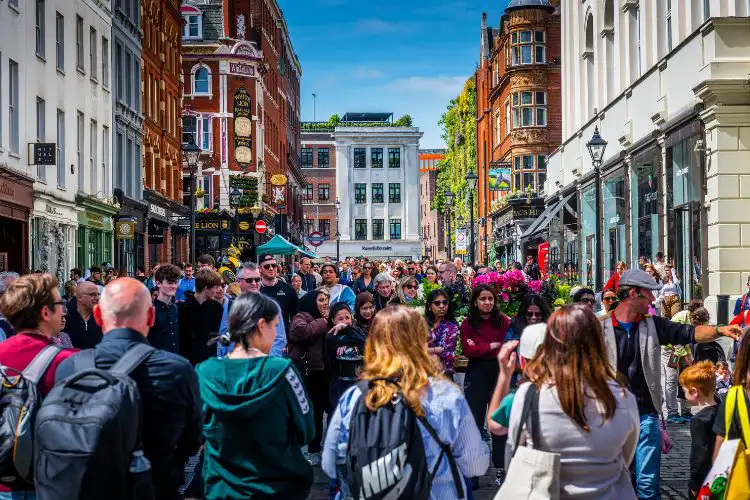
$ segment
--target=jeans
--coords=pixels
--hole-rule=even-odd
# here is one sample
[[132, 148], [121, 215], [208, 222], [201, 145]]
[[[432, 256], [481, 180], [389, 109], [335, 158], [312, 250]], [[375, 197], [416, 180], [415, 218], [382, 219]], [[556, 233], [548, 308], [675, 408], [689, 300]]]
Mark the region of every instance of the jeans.
[[0, 500], [36, 500], [36, 493], [33, 491], [16, 491], [12, 492], [0, 492]]
[[[680, 372], [678, 368], [671, 368], [668, 365], [672, 352], [662, 348], [662, 365], [664, 385], [664, 398], [668, 416], [679, 416], [680, 412], [678, 406], [678, 401], [679, 387], [678, 380]], [[689, 412], [689, 407], [684, 399], [679, 398], [679, 402], [684, 414]]]
[[640, 415], [640, 432], [634, 462], [634, 486], [636, 494], [639, 500], [661, 500], [660, 487], [661, 435], [661, 428], [659, 416], [655, 414]]
[[[465, 396], [471, 412], [481, 433], [485, 426], [488, 406], [499, 375], [499, 367], [496, 359], [470, 359], [466, 371], [464, 383]], [[504, 469], [505, 443], [508, 437], [492, 435], [492, 460], [495, 468]]]
[[305, 384], [308, 394], [313, 406], [315, 426], [315, 435], [312, 441], [308, 445], [308, 453], [321, 453], [322, 449], [322, 441], [324, 437], [324, 412], [330, 415], [329, 406], [329, 387], [327, 374], [322, 371], [310, 371], [304, 379]]

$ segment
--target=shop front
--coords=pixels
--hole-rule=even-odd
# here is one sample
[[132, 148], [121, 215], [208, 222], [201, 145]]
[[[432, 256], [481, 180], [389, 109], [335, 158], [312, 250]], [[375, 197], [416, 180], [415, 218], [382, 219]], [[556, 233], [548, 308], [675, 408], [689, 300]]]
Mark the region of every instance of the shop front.
[[176, 264], [187, 260], [188, 252], [188, 238], [187, 231], [180, 227], [180, 220], [189, 217], [188, 208], [164, 197], [151, 190], [144, 190], [144, 201], [148, 207], [146, 223], [146, 266], [151, 266], [156, 263], [171, 263]]
[[[120, 197], [120, 208], [115, 221], [115, 268], [119, 270], [125, 270], [129, 276], [134, 276], [136, 271], [140, 267], [145, 267], [145, 238], [146, 230], [145, 226], [146, 212], [148, 208], [145, 204], [127, 197]], [[115, 189], [116, 197], [119, 190]]]
[[623, 261], [628, 265], [629, 259], [627, 254], [628, 242], [628, 235], [626, 229], [628, 225], [628, 207], [624, 164], [603, 176], [602, 185], [603, 239], [602, 243], [603, 253], [603, 283], [607, 282], [612, 274], [616, 272], [618, 262]]
[[78, 223], [78, 211], [73, 201], [61, 200], [44, 191], [36, 191], [32, 216], [32, 270], [54, 274], [62, 285], [67, 279], [70, 269], [76, 266], [76, 239]]
[[544, 199], [540, 197], [520, 197], [510, 199], [498, 210], [492, 216], [496, 258], [501, 261], [502, 265], [507, 268], [515, 262], [524, 262], [527, 255], [532, 255], [536, 258], [540, 241], [529, 242], [528, 246], [522, 246], [522, 237], [545, 211]]
[[29, 217], [34, 205], [33, 188], [33, 180], [8, 168], [0, 167], [0, 272], [13, 271], [20, 273], [29, 268]]
[[[373, 259], [388, 259], [417, 260], [421, 257], [422, 251], [422, 241], [400, 241], [396, 240], [364, 241], [343, 240], [339, 242], [339, 252], [340, 258], [353, 257], [365, 257]], [[336, 240], [326, 240], [321, 246], [312, 248], [312, 252], [321, 257], [330, 257], [335, 259], [336, 255]]]
[[118, 214], [118, 207], [114, 205], [95, 198], [83, 195], [76, 195], [76, 202], [79, 208], [78, 217], [78, 226], [76, 240], [76, 268], [85, 269], [95, 265], [99, 266], [104, 263], [113, 264], [113, 218]]
[[211, 214], [197, 214], [195, 225], [195, 252], [196, 258], [202, 255], [207, 254], [218, 260], [223, 255], [233, 242], [234, 234], [234, 216], [225, 210]]
[[663, 200], [659, 179], [660, 177], [661, 150], [655, 147], [633, 159], [631, 163], [630, 189], [631, 197], [631, 263], [637, 263], [642, 256], [649, 261], [653, 260], [662, 247], [661, 242], [662, 229], [660, 223], [661, 217], [659, 200]]

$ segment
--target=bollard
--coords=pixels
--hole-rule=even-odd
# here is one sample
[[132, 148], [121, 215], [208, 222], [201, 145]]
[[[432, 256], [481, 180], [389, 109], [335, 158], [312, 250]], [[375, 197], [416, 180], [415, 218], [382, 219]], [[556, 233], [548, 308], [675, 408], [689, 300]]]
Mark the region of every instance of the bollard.
[[728, 324], [729, 320], [729, 295], [717, 295], [717, 314], [716, 325], [724, 325]]

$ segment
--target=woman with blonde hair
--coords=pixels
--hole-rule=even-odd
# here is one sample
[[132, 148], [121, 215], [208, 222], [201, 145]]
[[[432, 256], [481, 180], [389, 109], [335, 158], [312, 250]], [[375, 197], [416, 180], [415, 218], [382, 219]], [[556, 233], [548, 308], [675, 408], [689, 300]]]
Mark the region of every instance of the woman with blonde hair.
[[394, 295], [388, 305], [404, 305], [409, 306], [417, 297], [419, 284], [414, 276], [405, 276], [397, 281]]
[[[365, 346], [364, 367], [360, 379], [368, 382], [364, 403], [370, 413], [391, 404], [397, 394], [420, 419], [419, 426], [429, 472], [439, 465], [432, 481], [430, 498], [458, 498], [457, 489], [448, 461], [442, 456], [440, 444], [433, 438], [421, 419], [425, 419], [443, 443], [449, 447], [459, 472], [465, 477], [479, 476], [485, 473], [489, 464], [489, 451], [482, 439], [461, 390], [441, 375], [442, 368], [434, 357], [429, 354], [426, 347], [429, 333], [426, 322], [416, 310], [400, 306], [391, 306], [382, 310], [374, 317]], [[342, 488], [342, 498], [347, 498], [348, 485], [345, 465], [350, 451], [348, 447], [352, 415], [362, 394], [360, 383], [343, 394], [334, 410], [324, 445], [322, 468], [330, 478], [337, 477]]]

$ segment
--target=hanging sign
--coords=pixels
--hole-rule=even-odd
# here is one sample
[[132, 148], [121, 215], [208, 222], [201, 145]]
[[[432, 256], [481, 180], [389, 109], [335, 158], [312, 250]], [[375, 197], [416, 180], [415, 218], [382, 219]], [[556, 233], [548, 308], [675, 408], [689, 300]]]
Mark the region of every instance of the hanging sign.
[[460, 228], [456, 230], [455, 243], [456, 254], [462, 255], [467, 253], [467, 230], [464, 228]]
[[233, 98], [234, 124], [234, 152], [235, 160], [240, 164], [248, 164], [252, 162], [252, 100], [245, 87], [241, 87], [235, 90]]

